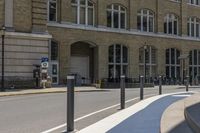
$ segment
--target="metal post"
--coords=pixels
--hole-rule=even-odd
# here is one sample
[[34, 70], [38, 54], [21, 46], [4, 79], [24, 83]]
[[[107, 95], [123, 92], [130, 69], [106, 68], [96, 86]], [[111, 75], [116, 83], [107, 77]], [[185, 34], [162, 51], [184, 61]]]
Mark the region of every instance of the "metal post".
[[74, 76], [67, 76], [67, 132], [71, 132], [74, 131], [74, 84], [75, 84], [74, 80], [75, 80]]
[[143, 100], [143, 96], [144, 82], [144, 76], [140, 76], [140, 100]]
[[190, 91], [189, 90], [189, 76], [186, 76], [186, 92]]
[[121, 103], [120, 101], [121, 105], [121, 109], [124, 109], [125, 107], [125, 77], [123, 74], [121, 77], [120, 84], [121, 90], [120, 88], [121, 93], [120, 91], [121, 97], [121, 101], [120, 99]]
[[1, 82], [2, 86], [1, 87], [1, 91], [5, 91], [4, 82], [4, 41], [5, 35], [2, 35], [2, 75]]
[[162, 76], [159, 76], [159, 95], [163, 94], [162, 93]]
[[145, 55], [144, 60], [144, 83], [146, 83], [146, 53], [147, 51], [145, 47], [145, 52], [144, 57]]

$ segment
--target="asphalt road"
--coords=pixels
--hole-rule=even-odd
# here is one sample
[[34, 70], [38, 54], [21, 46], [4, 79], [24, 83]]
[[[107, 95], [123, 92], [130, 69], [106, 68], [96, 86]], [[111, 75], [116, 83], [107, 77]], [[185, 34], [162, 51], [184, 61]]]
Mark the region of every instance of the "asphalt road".
[[[60, 93], [56, 94], [45, 94], [22, 96], [4, 97], [0, 98], [0, 133], [38, 133], [43, 132], [56, 127], [59, 126], [61, 127], [56, 130], [51, 131], [54, 133], [58, 133], [63, 131], [67, 128], [61, 124], [66, 123], [66, 93]], [[120, 102], [120, 95], [119, 90], [108, 90], [110, 91], [96, 92], [83, 92], [75, 93], [75, 120], [76, 118], [75, 127], [78, 131], [79, 130], [92, 124], [118, 111], [119, 111], [119, 106], [115, 105]], [[133, 99], [127, 103], [126, 107], [130, 106], [139, 101], [138, 96], [139, 98], [139, 89], [126, 89], [126, 100]], [[144, 94], [148, 97], [158, 94], [158, 89], [145, 89]], [[163, 89], [163, 93], [180, 92], [185, 91], [184, 87], [183, 89]], [[193, 88], [192, 91], [199, 91], [200, 88]], [[90, 114], [87, 118], [87, 114]], [[90, 113], [94, 113], [93, 115]]]

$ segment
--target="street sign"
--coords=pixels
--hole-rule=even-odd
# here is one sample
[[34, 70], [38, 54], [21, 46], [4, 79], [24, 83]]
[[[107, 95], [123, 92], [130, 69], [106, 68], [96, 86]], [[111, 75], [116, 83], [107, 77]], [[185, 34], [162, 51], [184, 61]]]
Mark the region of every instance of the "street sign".
[[41, 68], [48, 68], [48, 62], [42, 62], [41, 64]]
[[48, 62], [49, 61], [48, 57], [42, 57], [41, 60], [41, 62]]

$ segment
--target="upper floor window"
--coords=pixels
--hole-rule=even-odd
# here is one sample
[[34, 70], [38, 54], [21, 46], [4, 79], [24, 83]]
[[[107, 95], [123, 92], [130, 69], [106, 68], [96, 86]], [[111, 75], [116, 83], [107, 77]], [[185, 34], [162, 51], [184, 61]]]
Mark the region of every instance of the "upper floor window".
[[137, 29], [141, 31], [149, 32], [153, 32], [154, 30], [154, 13], [152, 11], [145, 9], [141, 9], [143, 10], [138, 11], [137, 18]]
[[167, 14], [165, 18], [164, 19], [164, 33], [168, 34], [177, 35], [178, 35], [178, 17], [173, 14]]
[[200, 29], [199, 25], [200, 21], [198, 18], [195, 17], [191, 18], [193, 17], [189, 18], [188, 19], [187, 27], [188, 35], [188, 36], [193, 37], [200, 37]]
[[200, 0], [188, 0], [188, 3], [194, 5], [200, 5]]
[[57, 21], [57, 0], [49, 0], [48, 3], [48, 20], [51, 21]]
[[94, 26], [94, 20], [95, 22], [94, 15], [94, 5], [92, 1], [88, 0], [73, 0], [71, 1], [72, 5], [72, 19], [73, 23], [79, 24], [88, 25]]
[[58, 43], [54, 41], [51, 41], [51, 60], [58, 60]]
[[123, 7], [119, 5], [113, 4], [107, 7], [107, 27], [122, 29], [125, 29], [126, 27], [126, 9]]

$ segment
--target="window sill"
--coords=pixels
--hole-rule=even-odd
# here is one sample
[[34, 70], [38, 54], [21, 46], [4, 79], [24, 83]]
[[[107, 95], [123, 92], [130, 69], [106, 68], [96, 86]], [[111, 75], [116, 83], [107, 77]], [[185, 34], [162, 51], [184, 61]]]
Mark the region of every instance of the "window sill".
[[190, 4], [192, 3], [186, 3], [190, 6], [197, 7], [198, 7], [199, 9], [200, 5]]

